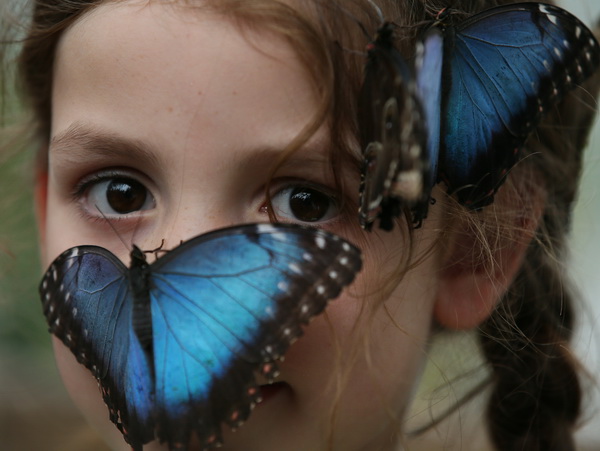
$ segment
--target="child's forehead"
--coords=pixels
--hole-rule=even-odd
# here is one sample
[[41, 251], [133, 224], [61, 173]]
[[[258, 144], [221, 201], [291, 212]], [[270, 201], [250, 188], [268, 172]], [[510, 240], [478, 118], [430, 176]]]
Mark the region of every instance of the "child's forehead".
[[[51, 137], [54, 143], [69, 130], [84, 125], [138, 142], [151, 140], [155, 148], [176, 151], [202, 143], [202, 149], [236, 149], [240, 151], [258, 148], [283, 149], [298, 136], [302, 129], [316, 114], [318, 99], [303, 65], [286, 41], [243, 32], [232, 22], [211, 14], [193, 13], [193, 19], [162, 3], [136, 2], [105, 3], [80, 19], [63, 37], [57, 50], [53, 88]], [[205, 158], [203, 152], [192, 152], [187, 158]], [[317, 140], [328, 142], [322, 133], [314, 136]]]
[[[176, 1], [127, 0], [118, 2], [108, 1], [88, 10], [64, 34], [75, 35], [89, 45], [94, 41], [104, 44], [115, 43], [117, 47], [106, 46], [106, 52], [119, 49], [117, 41], [129, 36], [130, 45], [137, 43], [142, 49], [153, 45], [160, 46], [160, 41], [170, 34], [176, 37], [183, 47], [187, 41], [193, 41], [199, 36], [210, 34], [213, 42], [217, 45], [219, 36], [225, 33], [238, 34], [240, 43], [251, 44], [255, 38], [267, 37], [259, 27], [241, 29], [238, 22], [233, 18], [234, 14], [228, 15], [222, 14], [220, 9], [208, 7], [208, 2]], [[276, 57], [289, 52], [282, 50], [282, 43], [268, 35], [268, 39], [261, 39], [260, 51]], [[144, 36], [142, 40], [133, 40], [135, 36]], [[100, 44], [94, 50], [100, 50]], [[195, 5], [207, 7], [191, 7]]]
[[[67, 84], [97, 82], [96, 90], [116, 88], [115, 83], [125, 83], [134, 87], [143, 83], [148, 91], [175, 86], [174, 93], [181, 94], [186, 101], [192, 86], [197, 86], [197, 96], [207, 95], [209, 91], [215, 95], [231, 96], [246, 90], [246, 95], [257, 94], [255, 109], [268, 105], [258, 93], [267, 91], [263, 85], [271, 83], [280, 77], [290, 86], [303, 84], [310, 91], [310, 83], [301, 62], [285, 40], [241, 30], [232, 22], [216, 15], [195, 11], [190, 15], [183, 14], [183, 10], [174, 8], [169, 4], [132, 1], [103, 4], [83, 17], [66, 32], [58, 46], [55, 75], [63, 75]], [[298, 96], [289, 89], [285, 95], [296, 104], [304, 96]], [[227, 83], [219, 78], [227, 75]]]

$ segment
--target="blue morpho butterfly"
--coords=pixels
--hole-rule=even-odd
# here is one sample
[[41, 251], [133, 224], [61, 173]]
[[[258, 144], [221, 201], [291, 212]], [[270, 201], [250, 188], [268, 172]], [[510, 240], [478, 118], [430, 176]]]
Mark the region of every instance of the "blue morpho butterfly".
[[406, 205], [412, 208], [414, 222], [419, 224], [427, 213], [431, 189], [436, 182], [444, 181], [449, 192], [455, 195], [460, 203], [476, 210], [490, 204], [509, 171], [518, 160], [520, 149], [545, 112], [560, 100], [564, 94], [591, 75], [600, 63], [600, 48], [590, 30], [574, 16], [559, 7], [537, 3], [520, 3], [491, 8], [455, 24], [452, 12], [441, 13], [417, 46], [414, 75], [393, 45], [393, 24], [385, 23], [369, 46], [358, 116], [364, 159], [359, 218], [362, 226], [369, 229], [378, 217], [382, 229], [392, 229], [394, 219]]
[[378, 31], [376, 38], [367, 48], [368, 58], [358, 106], [361, 143], [364, 153], [363, 169], [361, 173], [360, 204], [359, 218], [363, 227], [370, 228], [374, 220], [379, 216], [381, 228], [388, 230], [392, 228], [394, 218], [400, 215], [403, 205], [407, 204], [422, 212], [415, 211], [415, 220], [419, 221], [426, 213], [430, 190], [427, 186], [430, 163], [426, 149], [427, 137], [425, 118], [417, 92], [415, 81], [400, 54], [393, 44], [393, 24], [385, 23]]
[[292, 342], [302, 334], [302, 325], [323, 311], [329, 300], [338, 296], [344, 286], [350, 284], [361, 267], [360, 250], [338, 237], [322, 230], [291, 225], [252, 224], [218, 230], [190, 239], [149, 265], [142, 250], [133, 246], [130, 269], [108, 250], [95, 246], [79, 246], [67, 250], [51, 264], [40, 285], [43, 307], [50, 329], [94, 375], [98, 381], [112, 421], [116, 424], [135, 451], [142, 450], [144, 444], [156, 438], [167, 443], [170, 450], [185, 450], [194, 432], [205, 450], [221, 444], [221, 422], [236, 427], [247, 419], [253, 406], [260, 401], [260, 390], [255, 379], [255, 371], [271, 382], [277, 374], [276, 360], [281, 358]]

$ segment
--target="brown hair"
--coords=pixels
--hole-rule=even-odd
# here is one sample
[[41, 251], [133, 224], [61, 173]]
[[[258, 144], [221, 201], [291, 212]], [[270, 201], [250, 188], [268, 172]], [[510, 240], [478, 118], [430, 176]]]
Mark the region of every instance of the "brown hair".
[[[544, 187], [547, 201], [540, 225], [528, 249], [522, 268], [499, 306], [479, 330], [481, 346], [492, 373], [488, 420], [492, 440], [498, 450], [574, 450], [573, 431], [580, 411], [581, 393], [577, 363], [569, 351], [568, 343], [573, 330], [573, 309], [571, 295], [560, 263], [581, 167], [581, 155], [594, 112], [582, 105], [582, 97], [595, 98], [600, 80], [597, 76], [586, 85], [587, 94], [581, 89], [566, 98], [547, 118], [528, 142], [527, 154], [540, 153], [536, 158], [529, 158], [512, 173], [505, 189], [513, 189], [516, 196], [527, 196], [528, 190]], [[377, 11], [368, 0], [341, 1], [337, 4], [329, 0], [300, 0], [301, 8], [292, 8], [288, 2], [273, 0], [221, 0], [200, 5], [236, 20], [242, 27], [265, 27], [289, 40], [305, 65], [324, 101], [311, 129], [307, 129], [306, 138], [324, 118], [330, 122], [332, 143], [341, 143], [331, 159], [335, 168], [336, 159], [349, 157], [357, 140], [356, 105], [364, 61], [362, 50], [369, 39], [362, 30], [372, 36], [382, 23]], [[36, 0], [32, 23], [24, 43], [19, 62], [25, 97], [33, 110], [38, 137], [43, 142], [49, 141], [52, 76], [55, 49], [61, 34], [83, 14], [107, 0]], [[399, 34], [398, 47], [409, 55], [418, 29], [412, 25], [427, 21], [448, 2], [440, 0], [401, 1], [373, 0], [380, 7], [385, 20], [392, 20], [408, 32]], [[470, 214], [473, 226], [486, 238], [504, 232], [498, 224], [497, 207], [492, 214]], [[452, 5], [469, 13], [509, 1], [483, 0], [456, 0]], [[536, 173], [534, 179], [544, 181], [534, 187], [525, 185], [530, 173]], [[462, 208], [450, 208], [449, 216], [468, 215]]]

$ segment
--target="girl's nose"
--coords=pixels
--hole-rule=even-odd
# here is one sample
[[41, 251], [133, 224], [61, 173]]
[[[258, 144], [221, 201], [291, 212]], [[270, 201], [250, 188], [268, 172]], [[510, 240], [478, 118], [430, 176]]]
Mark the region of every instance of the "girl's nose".
[[[220, 201], [214, 196], [203, 196], [197, 195], [186, 201], [182, 200], [178, 207], [168, 214], [160, 221], [160, 225], [152, 232], [152, 243], [163, 243], [163, 249], [171, 249], [192, 238], [214, 230], [248, 222], [258, 222], [255, 220], [251, 220], [239, 209]], [[266, 215], [263, 221], [267, 221]]]

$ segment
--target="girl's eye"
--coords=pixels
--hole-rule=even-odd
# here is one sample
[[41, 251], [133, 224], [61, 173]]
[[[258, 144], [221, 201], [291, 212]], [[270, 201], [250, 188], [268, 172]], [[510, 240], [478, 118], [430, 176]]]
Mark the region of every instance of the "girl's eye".
[[111, 177], [97, 181], [89, 182], [84, 187], [83, 202], [85, 207], [88, 212], [95, 212], [98, 210], [106, 215], [124, 215], [135, 212], [154, 208], [155, 204], [154, 198], [145, 186], [136, 180], [128, 177]]
[[284, 189], [278, 192], [272, 197], [271, 202], [274, 210], [277, 216], [290, 220], [313, 223], [326, 221], [336, 216], [339, 212], [337, 201], [330, 195], [323, 192], [315, 188], [304, 186], [292, 186]]

